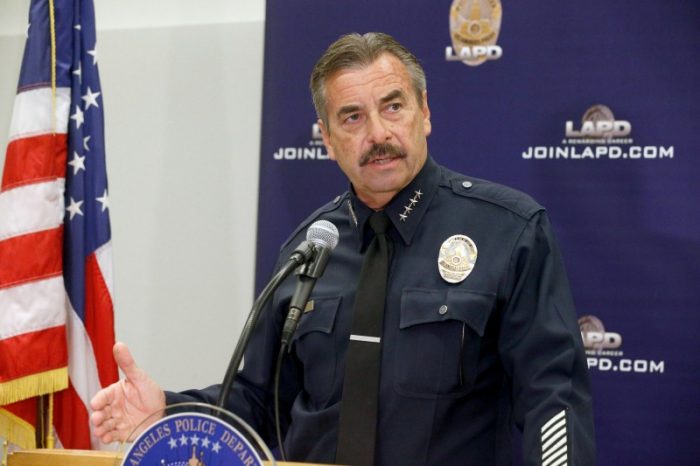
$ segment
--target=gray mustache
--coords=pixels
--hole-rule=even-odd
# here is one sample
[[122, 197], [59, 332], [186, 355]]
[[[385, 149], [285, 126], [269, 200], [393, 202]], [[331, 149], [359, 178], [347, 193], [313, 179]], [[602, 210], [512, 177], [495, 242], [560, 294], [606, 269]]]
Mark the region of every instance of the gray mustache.
[[393, 145], [388, 143], [382, 144], [375, 144], [361, 157], [360, 162], [360, 166], [364, 166], [380, 156], [385, 155], [404, 158], [406, 155], [402, 150], [397, 147]]

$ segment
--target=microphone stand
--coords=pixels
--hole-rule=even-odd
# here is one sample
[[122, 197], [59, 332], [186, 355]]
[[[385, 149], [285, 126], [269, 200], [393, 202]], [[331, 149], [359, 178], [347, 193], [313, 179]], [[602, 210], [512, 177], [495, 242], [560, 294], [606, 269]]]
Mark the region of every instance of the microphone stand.
[[304, 241], [297, 248], [286, 263], [273, 277], [263, 290], [255, 301], [244, 326], [230, 361], [222, 384], [217, 406], [224, 409], [226, 401], [244, 354], [245, 349], [264, 305], [283, 280], [293, 272], [297, 267], [302, 266], [312, 257], [313, 251], [313, 246], [308, 242]]
[[313, 259], [297, 269], [298, 281], [297, 287], [291, 299], [287, 316], [282, 329], [281, 344], [275, 368], [274, 383], [274, 402], [275, 426], [279, 449], [283, 461], [287, 461], [287, 457], [281, 434], [279, 395], [279, 389], [282, 361], [286, 348], [291, 352], [291, 342], [299, 321], [309, 299], [310, 294], [317, 280], [323, 273], [333, 248], [325, 248], [319, 248], [316, 255]]
[[311, 261], [306, 263], [298, 269], [298, 284], [294, 294], [290, 301], [288, 314], [283, 326], [281, 337], [281, 342], [283, 346], [287, 346], [291, 349], [291, 340], [296, 330], [299, 321], [309, 299], [310, 294], [317, 280], [323, 273], [332, 251], [330, 248], [318, 248], [317, 254]]

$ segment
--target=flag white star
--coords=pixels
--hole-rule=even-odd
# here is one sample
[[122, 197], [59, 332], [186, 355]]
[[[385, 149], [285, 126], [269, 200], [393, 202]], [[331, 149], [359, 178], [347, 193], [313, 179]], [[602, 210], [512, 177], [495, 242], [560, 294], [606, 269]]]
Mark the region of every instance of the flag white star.
[[83, 139], [83, 146], [86, 151], [90, 151], [89, 144], [89, 143], [91, 136], [85, 136]]
[[85, 167], [84, 162], [86, 157], [85, 156], [81, 157], [78, 153], [74, 151], [74, 155], [73, 159], [67, 164], [73, 166], [73, 174], [76, 175], [81, 169], [85, 171]]
[[74, 29], [79, 30], [81, 30], [81, 26], [80, 24], [76, 24], [74, 27]]
[[187, 438], [183, 433], [179, 439], [181, 447], [187, 445]]
[[98, 57], [97, 49], [96, 46], [91, 50], [88, 50], [87, 53], [93, 57], [93, 65], [97, 65]]
[[99, 108], [99, 106], [97, 102], [97, 97], [99, 97], [101, 93], [99, 92], [92, 92], [90, 87], [88, 85], [87, 92], [87, 93], [81, 97], [85, 102], [86, 103], [85, 110], [87, 111], [90, 107], [94, 105], [95, 107]]
[[104, 212], [108, 207], [109, 209], [109, 201], [107, 191], [105, 188], [103, 196], [99, 197], [95, 199], [102, 204], [102, 208], [101, 211]]
[[79, 79], [79, 82], [82, 83], [82, 72], [81, 65], [79, 62], [78, 67], [76, 70], [74, 70], [72, 74], [77, 75]]
[[177, 447], [177, 442], [172, 436], [168, 442], [168, 443], [171, 449], [173, 449]]
[[190, 436], [191, 444], [194, 445], [198, 445], [199, 443], [200, 438], [195, 434], [191, 437]]
[[204, 437], [202, 440], [202, 447], [209, 449], [209, 444], [211, 443], [208, 437]]
[[71, 201], [69, 206], [65, 209], [70, 213], [70, 220], [71, 220], [76, 216], [74, 215], [79, 215], [83, 216], [84, 215], [80, 208], [84, 201], [75, 201], [71, 196]]
[[84, 122], [84, 116], [82, 110], [76, 104], [76, 111], [72, 116], [71, 114], [70, 119], [74, 120], [76, 123], [77, 129], [80, 129], [81, 126]]
[[218, 453], [221, 448], [221, 446], [218, 441], [213, 444], [212, 449], [213, 452]]

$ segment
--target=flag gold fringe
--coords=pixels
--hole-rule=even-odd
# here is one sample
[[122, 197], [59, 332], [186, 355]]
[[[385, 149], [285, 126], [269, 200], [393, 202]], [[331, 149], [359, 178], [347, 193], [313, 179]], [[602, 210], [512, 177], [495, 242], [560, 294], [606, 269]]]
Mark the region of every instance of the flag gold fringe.
[[36, 448], [35, 430], [33, 426], [17, 416], [4, 409], [0, 408], [0, 436], [4, 437], [9, 443], [16, 445], [23, 449], [31, 449]]
[[63, 367], [56, 369], [47, 371], [11, 380], [0, 384], [0, 406], [9, 404], [29, 398], [55, 392], [68, 388], [68, 371], [67, 367]]

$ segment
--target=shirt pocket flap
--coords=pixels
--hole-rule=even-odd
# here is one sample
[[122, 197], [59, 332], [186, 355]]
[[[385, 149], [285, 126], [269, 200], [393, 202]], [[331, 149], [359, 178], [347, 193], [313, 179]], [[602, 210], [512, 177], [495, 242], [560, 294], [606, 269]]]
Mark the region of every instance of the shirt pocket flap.
[[400, 329], [404, 329], [421, 324], [442, 322], [450, 320], [457, 320], [465, 323], [482, 338], [497, 294], [487, 292], [451, 289], [447, 290], [405, 289], [402, 295], [400, 325]]
[[294, 340], [298, 339], [311, 332], [319, 332], [327, 334], [331, 333], [333, 329], [338, 308], [339, 308], [341, 296], [333, 297], [313, 298], [307, 308], [311, 306], [311, 310], [308, 310], [303, 313], [294, 336]]

